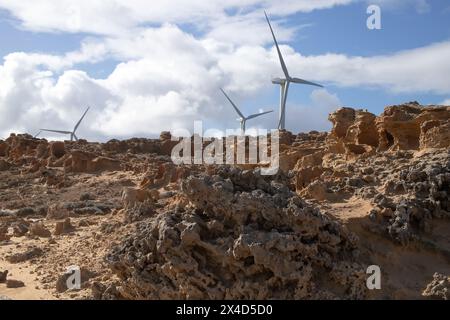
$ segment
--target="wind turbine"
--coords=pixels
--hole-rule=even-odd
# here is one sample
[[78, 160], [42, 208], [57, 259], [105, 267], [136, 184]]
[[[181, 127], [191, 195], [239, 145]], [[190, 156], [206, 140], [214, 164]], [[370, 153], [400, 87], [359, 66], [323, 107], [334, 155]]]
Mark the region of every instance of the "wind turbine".
[[70, 141], [73, 141], [74, 138], [77, 142], [78, 140], [78, 138], [75, 133], [86, 114], [90, 108], [91, 107], [88, 107], [80, 119], [76, 124], [73, 130], [73, 131], [52, 130], [48, 129], [39, 129], [42, 131], [58, 133], [63, 134], [69, 134], [70, 136]]
[[36, 138], [41, 134], [42, 130], [39, 131], [39, 132], [35, 134], [33, 138]]
[[285, 78], [276, 78], [272, 79], [272, 84], [280, 84], [280, 108], [278, 129], [285, 129], [285, 122], [286, 104], [289, 87], [291, 82], [293, 83], [310, 85], [319, 87], [323, 87], [322, 85], [318, 84], [298, 78], [292, 77], [290, 76], [280, 50], [278, 44], [268, 17], [266, 12], [264, 11], [265, 16], [274, 40], [280, 62]]
[[273, 112], [273, 110], [259, 113], [250, 115], [246, 117], [245, 117], [235, 104], [225, 92], [221, 87], [220, 89], [225, 96], [233, 107], [240, 117], [236, 120], [240, 121], [241, 129], [241, 133], [244, 134], [245, 134], [246, 125], [246, 121], [263, 115], [266, 114]]

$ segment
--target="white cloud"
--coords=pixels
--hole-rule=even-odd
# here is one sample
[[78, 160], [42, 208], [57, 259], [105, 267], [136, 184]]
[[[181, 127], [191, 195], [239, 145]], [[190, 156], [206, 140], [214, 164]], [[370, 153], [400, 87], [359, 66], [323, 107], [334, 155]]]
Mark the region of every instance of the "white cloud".
[[[4, 135], [12, 131], [36, 132], [39, 127], [70, 129], [88, 104], [93, 107], [80, 129], [80, 137], [103, 140], [116, 137], [144, 136], [179, 127], [191, 128], [194, 120], [206, 120], [206, 126], [221, 129], [237, 127], [235, 115], [218, 89], [223, 86], [237, 103], [260, 96], [274, 89], [269, 78], [281, 75], [278, 58], [261, 12], [265, 6], [276, 19], [273, 24], [281, 42], [291, 39], [294, 30], [283, 26], [283, 17], [287, 14], [347, 4], [351, 0], [323, 0], [317, 1], [291, 0], [272, 2], [261, 0], [231, 0], [225, 5], [215, 1], [185, 1], [152, 3], [152, 10], [148, 10], [146, 2], [136, 0], [107, 2], [83, 1], [70, 9], [79, 12], [79, 18], [70, 12], [64, 16], [68, 1], [0, 1], [0, 7], [6, 7], [21, 20], [23, 27], [35, 31], [79, 32], [84, 31], [102, 35], [83, 40], [79, 50], [60, 55], [17, 52], [7, 55], [0, 67], [0, 134]], [[329, 53], [315, 56], [303, 56], [286, 45], [280, 46], [292, 76], [344, 87], [371, 87], [396, 92], [420, 92], [450, 94], [450, 60], [450, 42], [443, 42], [384, 56], [363, 57]], [[341, 104], [337, 96], [328, 89], [311, 91], [309, 103], [298, 105], [288, 98], [288, 128], [294, 131], [325, 130], [330, 127], [326, 116]], [[111, 56], [122, 62], [104, 79], [95, 79], [76, 68], [79, 63], [95, 63]], [[278, 105], [264, 106], [265, 111], [269, 108], [277, 111], [249, 124], [272, 129], [277, 124]], [[175, 23], [195, 22], [202, 32], [195, 37], [179, 28]], [[249, 108], [242, 105], [244, 113], [256, 112], [260, 106]], [[157, 27], [146, 27], [142, 24], [164, 22], [169, 22]], [[170, 9], [177, 5], [178, 10]]]
[[[269, 77], [281, 74], [275, 49], [255, 45], [239, 46], [211, 39], [197, 39], [173, 25], [165, 25], [160, 28], [147, 29], [131, 37], [109, 37], [89, 45], [95, 50], [86, 50], [87, 44], [77, 52], [59, 56], [19, 53], [9, 54], [0, 68], [0, 112], [4, 115], [0, 120], [3, 133], [14, 130], [35, 132], [38, 127], [71, 128], [87, 104], [93, 107], [81, 129], [80, 135], [93, 139], [102, 139], [138, 135], [157, 134], [161, 131], [182, 126], [190, 129], [194, 120], [204, 119], [207, 126], [222, 129], [236, 127], [235, 116], [217, 88], [224, 87], [238, 102], [260, 95], [268, 90], [274, 90]], [[387, 56], [359, 57], [331, 54], [316, 56], [302, 56], [288, 46], [281, 46], [292, 75], [321, 82], [352, 87], [364, 86], [377, 87], [398, 92], [431, 92], [445, 94], [450, 94], [450, 84], [446, 75], [450, 73], [450, 63], [444, 58], [450, 55], [450, 42], [444, 42]], [[332, 93], [317, 89], [311, 95], [309, 104], [297, 106], [289, 99], [288, 127], [294, 131], [324, 130], [329, 127], [326, 115], [340, 105], [339, 99]], [[120, 57], [122, 61], [106, 79], [94, 79], [84, 72], [68, 68], [81, 61], [104, 54]], [[278, 116], [276, 112], [257, 122], [271, 129], [276, 126]], [[61, 74], [55, 73], [54, 69], [64, 70]], [[278, 105], [270, 106], [277, 111]]]
[[411, 7], [418, 13], [422, 14], [427, 13], [431, 10], [431, 6], [428, 0], [365, 0], [369, 4], [375, 4], [380, 5], [383, 9], [392, 10], [396, 10], [396, 11]]
[[297, 128], [303, 132], [306, 132], [314, 130], [323, 131], [328, 131], [332, 126], [328, 119], [328, 115], [332, 112], [338, 109], [342, 105], [340, 100], [336, 94], [332, 94], [324, 89], [315, 89], [310, 96], [311, 103], [307, 105], [292, 105], [287, 111], [289, 115], [287, 118], [287, 127], [292, 128]]
[[192, 0], [180, 0], [162, 1], [130, 0], [101, 1], [83, 0], [76, 1], [68, 0], [55, 1], [51, 0], [24, 0], [18, 1], [0, 0], [0, 7], [8, 10], [20, 21], [23, 28], [34, 31], [67, 32], [84, 32], [107, 35], [128, 33], [132, 29], [148, 24], [175, 23], [179, 24], [186, 23], [194, 23], [199, 27], [211, 30], [211, 25], [217, 25], [217, 21], [222, 21], [222, 26], [228, 16], [226, 12], [230, 10], [235, 11], [237, 16], [243, 15], [248, 18], [256, 14], [260, 17], [264, 8], [274, 15], [286, 15], [298, 12], [308, 12], [318, 9], [324, 9], [348, 4], [356, 0], [286, 0], [282, 1], [264, 0], [238, 0], [216, 1]]
[[443, 101], [439, 104], [442, 105], [450, 106], [450, 99], [447, 99]]
[[450, 57], [450, 40], [414, 49], [394, 53], [390, 55], [366, 57], [350, 56], [339, 54], [329, 54], [305, 57], [286, 47], [286, 59], [292, 70], [305, 77], [346, 87], [357, 87], [362, 86], [379, 88], [397, 93], [425, 93], [446, 94], [450, 93], [450, 81], [448, 75], [450, 71], [450, 60], [446, 57]]

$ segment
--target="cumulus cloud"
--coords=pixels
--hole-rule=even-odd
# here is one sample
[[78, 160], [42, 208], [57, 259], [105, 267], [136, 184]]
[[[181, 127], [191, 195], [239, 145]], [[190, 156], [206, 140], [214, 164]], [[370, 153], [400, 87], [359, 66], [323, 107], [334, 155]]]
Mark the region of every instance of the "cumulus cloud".
[[[82, 127], [80, 135], [93, 139], [106, 139], [110, 137], [157, 134], [161, 131], [180, 127], [191, 128], [194, 120], [204, 120], [207, 126], [222, 129], [236, 127], [235, 116], [217, 89], [222, 86], [239, 101], [256, 96], [271, 89], [270, 76], [281, 75], [276, 52], [273, 47], [264, 47], [257, 45], [235, 45], [213, 39], [196, 38], [173, 25], [144, 30], [132, 37], [110, 37], [92, 46], [95, 50], [93, 56], [106, 53], [123, 59], [106, 79], [94, 79], [84, 72], [71, 68], [64, 68], [91, 56], [82, 47], [79, 52], [56, 56], [16, 53], [8, 55], [0, 69], [0, 110], [4, 116], [0, 121], [4, 133], [14, 130], [25, 131], [36, 131], [37, 125], [58, 129], [70, 128], [88, 104], [93, 108]], [[449, 62], [444, 58], [450, 54], [450, 43], [445, 42], [387, 56], [359, 57], [331, 54], [316, 56], [302, 56], [288, 46], [281, 46], [292, 75], [339, 86], [376, 86], [399, 92], [434, 92], [446, 94], [450, 93], [450, 84], [446, 76], [450, 70]], [[340, 105], [340, 100], [330, 91], [315, 90], [311, 95], [309, 105], [294, 106], [288, 99], [289, 108], [288, 127], [295, 131], [321, 130], [329, 128], [326, 115]], [[277, 113], [266, 116], [260, 123], [267, 128], [276, 127]], [[61, 74], [54, 72], [55, 66], [64, 70]], [[258, 110], [244, 110], [252, 113]]]
[[[101, 140], [138, 136], [158, 135], [160, 131], [183, 127], [191, 130], [194, 120], [205, 120], [205, 127], [224, 129], [237, 127], [236, 116], [220, 92], [219, 87], [224, 87], [237, 103], [263, 95], [274, 88], [269, 78], [282, 75], [277, 56], [261, 11], [264, 6], [276, 17], [274, 25], [281, 41], [289, 40], [295, 30], [283, 27], [284, 15], [299, 11], [306, 11], [347, 4], [352, 1], [340, 0], [303, 1], [293, 0], [272, 2], [260, 0], [227, 1], [226, 5], [214, 2], [177, 0], [178, 10], [170, 10], [175, 3], [158, 2], [148, 11], [143, 1], [113, 1], [107, 2], [81, 1], [73, 9], [81, 15], [64, 15], [68, 1], [26, 1], [14, 2], [0, 0], [0, 7], [8, 8], [22, 23], [23, 27], [33, 31], [88, 32], [96, 34], [83, 40], [78, 50], [59, 55], [16, 52], [6, 56], [0, 67], [0, 135], [4, 136], [10, 132], [34, 132], [41, 127], [56, 129], [71, 129], [88, 104], [91, 110], [80, 128], [79, 137]], [[303, 56], [287, 45], [280, 46], [292, 76], [341, 87], [374, 87], [394, 92], [425, 92], [450, 95], [450, 83], [447, 76], [450, 72], [450, 42], [443, 42], [384, 56], [363, 57], [329, 53], [315, 56]], [[287, 127], [293, 131], [325, 130], [330, 127], [326, 116], [341, 104], [331, 85], [331, 89], [310, 91], [309, 102], [299, 105], [288, 99]], [[110, 57], [121, 61], [105, 79], [96, 79], [77, 68], [80, 63], [96, 63]], [[248, 124], [270, 129], [277, 126], [278, 105], [264, 106], [264, 110], [270, 108], [277, 111]], [[181, 23], [195, 22], [204, 31], [194, 36], [170, 21]], [[249, 108], [242, 105], [244, 113], [258, 112], [257, 107]], [[158, 23], [164, 21], [162, 25], [150, 27], [145, 23]]]
[[397, 93], [409, 93], [416, 92], [427, 93], [446, 94], [450, 92], [450, 81], [447, 75], [450, 71], [450, 62], [447, 58], [450, 54], [450, 40], [418, 48], [394, 53], [390, 55], [367, 57], [351, 56], [339, 54], [332, 54], [304, 57], [290, 49], [288, 58], [291, 65], [307, 77], [336, 84], [336, 85], [349, 87], [356, 86], [365, 86], [381, 88]]

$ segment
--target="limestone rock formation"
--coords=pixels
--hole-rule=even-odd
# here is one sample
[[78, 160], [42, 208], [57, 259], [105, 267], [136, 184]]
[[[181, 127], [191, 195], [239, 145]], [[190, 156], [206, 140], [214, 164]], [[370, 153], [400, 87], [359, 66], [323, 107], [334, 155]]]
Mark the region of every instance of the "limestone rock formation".
[[[255, 172], [224, 168], [212, 176], [190, 176], [182, 182], [182, 205], [157, 215], [139, 224], [137, 231], [115, 249], [106, 257], [112, 268], [122, 281], [118, 289], [122, 297], [138, 299], [258, 299], [280, 298], [295, 299], [316, 297], [327, 292], [332, 295], [333, 279], [327, 271], [338, 267], [343, 261], [343, 256], [352, 259], [357, 239], [352, 234], [322, 214], [315, 208], [308, 205], [280, 183], [262, 176]], [[343, 285], [349, 288], [349, 297], [362, 298], [364, 281], [345, 281]], [[314, 283], [319, 274], [324, 282], [330, 281], [330, 288], [318, 288]], [[360, 280], [361, 268], [349, 271]]]
[[422, 106], [415, 102], [387, 107], [381, 115], [377, 117], [369, 112], [347, 108], [342, 108], [331, 114], [329, 119], [334, 125], [328, 140], [328, 148], [330, 152], [338, 153], [359, 154], [373, 152], [375, 148], [380, 151], [391, 150], [417, 150], [427, 148], [444, 148], [450, 146], [449, 137], [450, 107], [442, 106]]

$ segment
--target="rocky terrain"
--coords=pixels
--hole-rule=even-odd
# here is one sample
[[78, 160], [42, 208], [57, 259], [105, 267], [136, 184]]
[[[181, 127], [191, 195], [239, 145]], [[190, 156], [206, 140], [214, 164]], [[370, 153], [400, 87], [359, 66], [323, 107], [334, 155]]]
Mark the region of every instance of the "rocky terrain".
[[[363, 110], [342, 108], [328, 116], [334, 127], [329, 133], [314, 132], [295, 134], [282, 130], [280, 140], [280, 170], [275, 176], [263, 176], [258, 168], [250, 166], [208, 165], [175, 165], [170, 158], [171, 150], [176, 143], [166, 131], [157, 139], [112, 140], [106, 143], [76, 142], [51, 142], [26, 135], [12, 135], [0, 144], [0, 297], [17, 299], [449, 299], [450, 293], [450, 106], [424, 106], [412, 103], [387, 107], [379, 117]], [[372, 264], [381, 268], [381, 290], [368, 290], [366, 270]], [[67, 289], [67, 267], [77, 265], [81, 270], [81, 289]]]

